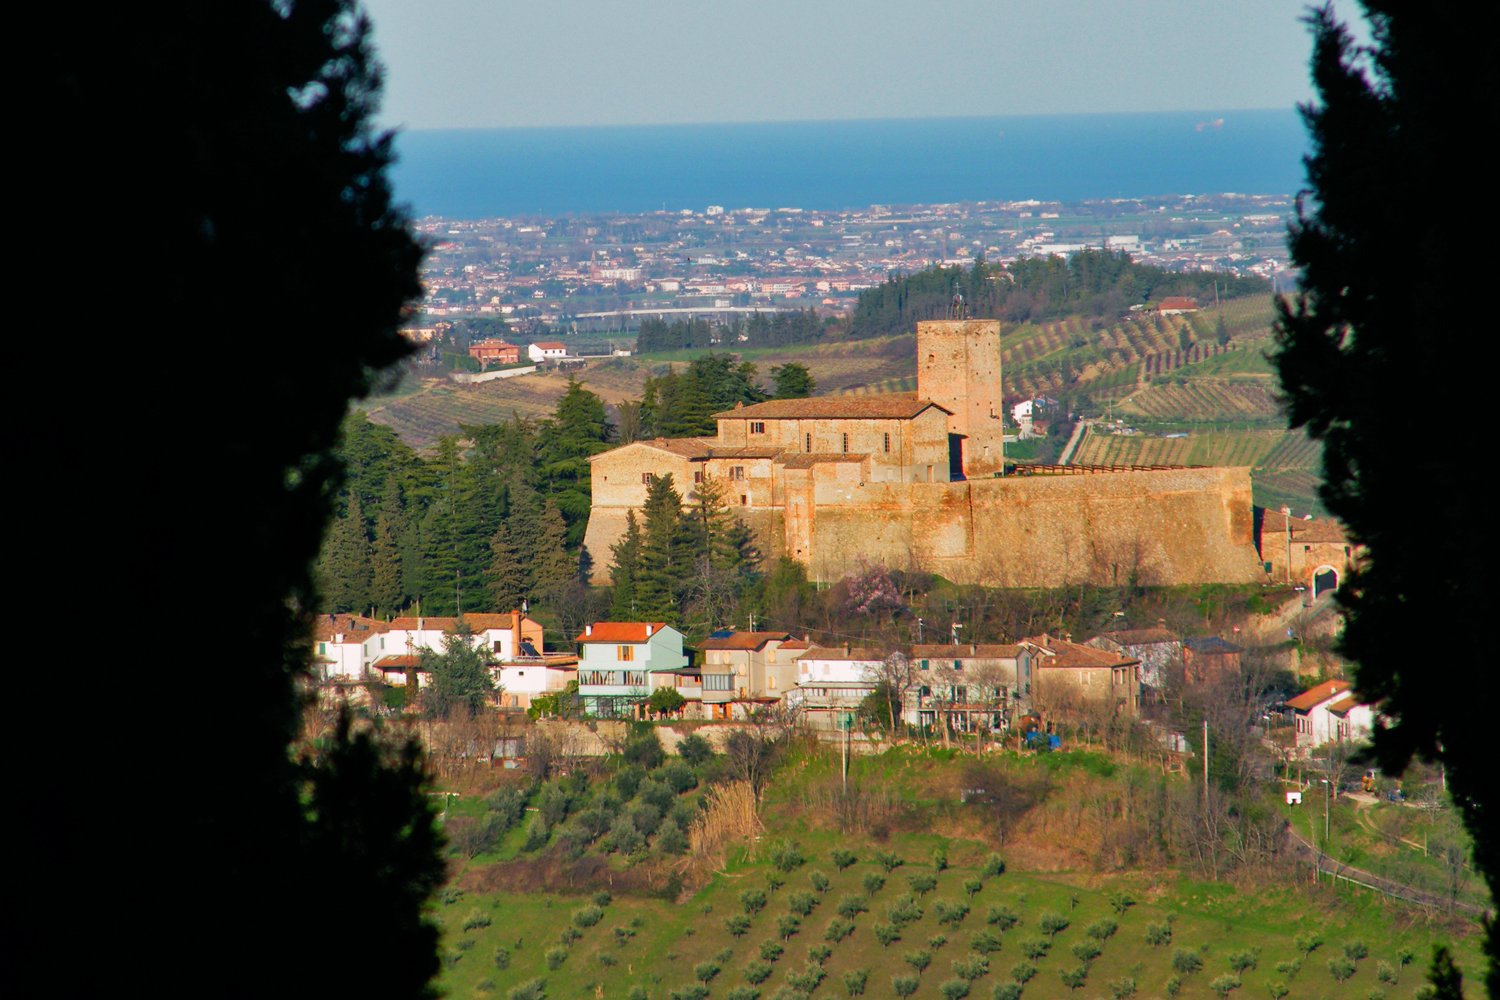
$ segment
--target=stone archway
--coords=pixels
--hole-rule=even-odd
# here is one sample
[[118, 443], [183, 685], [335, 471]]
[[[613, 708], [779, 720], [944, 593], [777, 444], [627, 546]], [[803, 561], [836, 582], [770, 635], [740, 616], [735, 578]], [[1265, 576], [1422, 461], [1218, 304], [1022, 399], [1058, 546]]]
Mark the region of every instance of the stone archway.
[[1341, 581], [1338, 568], [1326, 564], [1318, 567], [1312, 575], [1312, 595], [1314, 600], [1329, 592], [1337, 590]]

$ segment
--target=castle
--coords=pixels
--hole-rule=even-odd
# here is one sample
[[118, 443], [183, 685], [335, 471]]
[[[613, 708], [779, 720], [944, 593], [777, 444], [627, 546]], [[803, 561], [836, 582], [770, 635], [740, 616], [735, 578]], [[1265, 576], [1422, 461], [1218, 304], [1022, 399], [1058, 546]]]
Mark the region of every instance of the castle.
[[917, 392], [773, 400], [718, 413], [715, 437], [640, 440], [592, 457], [592, 510], [584, 543], [593, 557], [594, 582], [607, 583], [612, 548], [625, 532], [627, 511], [642, 508], [651, 478], [669, 474], [685, 496], [707, 476], [722, 480], [731, 509], [755, 532], [763, 554], [772, 559], [784, 554], [805, 564], [812, 580], [835, 581], [865, 562], [937, 573], [954, 582], [1010, 587], [1048, 587], [1077, 583], [1157, 585], [1265, 581], [1256, 548], [1248, 468], [1162, 468], [1047, 475], [1007, 475], [1003, 451], [999, 321], [959, 319], [917, 324]]

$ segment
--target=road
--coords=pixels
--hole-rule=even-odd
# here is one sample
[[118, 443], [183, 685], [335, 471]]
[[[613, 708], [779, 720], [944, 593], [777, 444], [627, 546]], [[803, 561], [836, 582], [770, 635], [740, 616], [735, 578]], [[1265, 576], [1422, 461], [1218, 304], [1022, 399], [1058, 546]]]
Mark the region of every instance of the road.
[[1482, 916], [1487, 912], [1485, 907], [1470, 903], [1449, 900], [1446, 896], [1398, 883], [1358, 868], [1343, 864], [1320, 851], [1288, 825], [1286, 831], [1295, 852], [1317, 868], [1318, 872], [1359, 884], [1399, 899], [1440, 910], [1454, 909], [1475, 916]]

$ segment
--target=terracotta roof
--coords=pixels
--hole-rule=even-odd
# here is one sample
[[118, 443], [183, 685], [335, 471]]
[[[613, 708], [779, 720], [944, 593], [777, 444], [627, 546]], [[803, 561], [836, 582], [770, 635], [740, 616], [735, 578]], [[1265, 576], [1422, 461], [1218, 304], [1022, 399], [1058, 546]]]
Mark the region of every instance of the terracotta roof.
[[779, 648], [782, 650], [797, 650], [813, 648], [811, 643], [805, 640], [797, 639], [794, 638], [782, 644]]
[[1023, 647], [1012, 644], [924, 644], [911, 647], [911, 657], [917, 659], [963, 659], [986, 658], [1013, 658], [1019, 654]]
[[[423, 630], [440, 630], [447, 633], [456, 631], [458, 618], [437, 616], [404, 616], [392, 620], [388, 625], [389, 629], [417, 630], [420, 624]], [[511, 613], [472, 613], [461, 616], [472, 632], [479, 632], [490, 629], [510, 629], [512, 625]], [[522, 627], [534, 630], [541, 627], [538, 622], [524, 615], [521, 620]]]
[[566, 345], [561, 342], [534, 342], [531, 346], [547, 350], [566, 350]]
[[1043, 654], [1039, 666], [1043, 668], [1060, 668], [1093, 669], [1128, 666], [1138, 664], [1139, 660], [1118, 655], [1114, 653], [1044, 634], [1023, 639], [1022, 643], [1036, 649]]
[[391, 626], [385, 622], [357, 615], [343, 614], [323, 614], [317, 616], [314, 623], [314, 641], [332, 642], [337, 634], [344, 633], [346, 642], [361, 642], [370, 635], [383, 633], [389, 630]]
[[[1306, 544], [1317, 543], [1348, 544], [1347, 533], [1338, 521], [1331, 519], [1304, 519], [1294, 515], [1290, 520], [1292, 542]], [[1262, 508], [1261, 532], [1262, 538], [1272, 535], [1284, 538], [1288, 519], [1278, 510]]]
[[699, 646], [702, 650], [758, 650], [772, 640], [790, 640], [790, 633], [780, 632], [762, 632], [736, 631], [725, 637], [705, 639]]
[[1242, 652], [1241, 648], [1217, 636], [1210, 636], [1206, 637], [1194, 637], [1183, 640], [1184, 647], [1199, 655], [1212, 655], [1238, 653]]
[[694, 461], [720, 458], [773, 459], [780, 454], [776, 449], [765, 447], [721, 447], [716, 445], [716, 437], [682, 438], [659, 438], [639, 440], [589, 457], [590, 462], [628, 447], [641, 446], [663, 451]]
[[1158, 309], [1190, 309], [1194, 310], [1198, 309], [1198, 303], [1196, 298], [1186, 297], [1165, 297], [1159, 302]]
[[801, 660], [861, 661], [884, 661], [886, 654], [883, 650], [872, 648], [851, 647], [847, 649], [843, 646], [831, 647], [812, 646], [806, 651], [795, 658]]
[[1336, 679], [1324, 682], [1285, 702], [1287, 707], [1297, 711], [1307, 711], [1352, 687], [1349, 681]]
[[417, 667], [420, 661], [420, 655], [392, 655], [379, 658], [372, 666], [375, 670], [386, 671], [400, 671], [404, 672], [409, 669]]
[[1352, 690], [1339, 700], [1327, 707], [1327, 711], [1334, 714], [1345, 715], [1350, 710], [1364, 703]]
[[665, 623], [659, 622], [646, 623], [638, 622], [596, 622], [590, 628], [577, 636], [574, 641], [582, 643], [601, 642], [630, 643], [643, 643], [658, 632], [667, 627]]
[[1107, 638], [1122, 646], [1148, 645], [1162, 643], [1174, 643], [1180, 641], [1180, 637], [1169, 629], [1160, 626], [1134, 629], [1127, 629], [1102, 633], [1100, 638]]
[[935, 407], [947, 415], [952, 412], [928, 400], [919, 399], [915, 393], [889, 393], [858, 396], [819, 396], [795, 399], [773, 400], [721, 412], [714, 415], [715, 419], [912, 419], [929, 407]]

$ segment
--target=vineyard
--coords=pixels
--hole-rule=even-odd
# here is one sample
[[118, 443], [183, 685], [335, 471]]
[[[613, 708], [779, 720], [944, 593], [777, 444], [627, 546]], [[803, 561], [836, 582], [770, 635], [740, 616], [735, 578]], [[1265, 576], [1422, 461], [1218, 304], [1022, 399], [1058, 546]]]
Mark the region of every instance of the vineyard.
[[[1291, 875], [1257, 887], [1195, 881], [1179, 872], [1126, 867], [1114, 874], [1028, 866], [1019, 846], [1000, 855], [968, 829], [956, 795], [914, 806], [941, 816], [936, 833], [927, 824], [873, 837], [836, 831], [832, 815], [813, 815], [797, 796], [762, 814], [769, 827], [755, 846], [736, 847], [701, 890], [676, 898], [670, 886], [645, 895], [626, 858], [593, 865], [570, 893], [539, 882], [535, 891], [509, 890], [480, 863], [459, 872], [435, 913], [443, 928], [444, 969], [438, 986], [447, 996], [485, 1000], [788, 1000], [907, 997], [929, 1000], [1053, 1000], [1065, 997], [1179, 997], [1191, 1000], [1267, 997], [1402, 998], [1413, 996], [1422, 983], [1420, 966], [1435, 940], [1452, 940], [1453, 931], [1437, 922], [1419, 922], [1368, 896], [1311, 890]], [[824, 760], [799, 774], [805, 797], [834, 777], [837, 765]], [[1471, 969], [1479, 960], [1475, 938], [1459, 936], [1456, 956]], [[856, 761], [850, 788], [858, 788], [860, 772], [888, 761]], [[1048, 766], [1112, 768], [1105, 759], [1078, 766], [1061, 759]], [[543, 854], [530, 864], [555, 872], [557, 860]], [[918, 762], [928, 774], [941, 770], [941, 762]]]
[[1182, 384], [1155, 383], [1116, 403], [1114, 409], [1117, 414], [1161, 421], [1192, 421], [1278, 419], [1280, 412], [1271, 381], [1267, 378], [1229, 380], [1218, 378], [1198, 378]]

